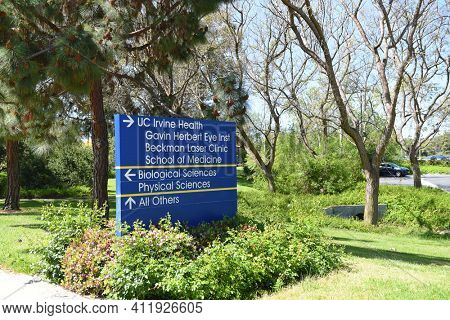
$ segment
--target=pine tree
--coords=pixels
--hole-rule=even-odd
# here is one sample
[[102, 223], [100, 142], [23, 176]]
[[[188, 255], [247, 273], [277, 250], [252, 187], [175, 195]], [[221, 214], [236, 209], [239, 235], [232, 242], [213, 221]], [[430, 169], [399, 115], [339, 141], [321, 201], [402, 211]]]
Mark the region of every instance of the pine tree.
[[42, 71], [43, 60], [39, 56], [36, 60], [28, 58], [40, 48], [35, 45], [39, 38], [32, 34], [20, 34], [21, 26], [13, 16], [6, 13], [11, 11], [9, 4], [0, 4], [0, 136], [5, 140], [6, 149], [8, 185], [4, 209], [11, 210], [19, 209], [20, 190], [19, 175], [19, 142], [32, 136], [37, 142], [52, 139], [54, 134], [53, 128], [59, 125], [58, 114], [62, 107], [62, 101], [58, 98], [60, 89], [56, 84], [48, 79]]
[[221, 4], [230, 0], [160, 0], [158, 1], [114, 1], [104, 2], [102, 6], [105, 13], [104, 42], [109, 43], [115, 48], [114, 75], [121, 80], [125, 79], [130, 84], [139, 91], [150, 107], [144, 112], [154, 115], [181, 116], [184, 110], [177, 103], [177, 92], [182, 91], [183, 83], [177, 83], [176, 75], [178, 66], [192, 57], [196, 46], [206, 41], [207, 28], [204, 17], [218, 9]]
[[[11, 55], [15, 55], [22, 60], [15, 64], [10, 64], [13, 73], [9, 73], [9, 79], [5, 76], [6, 84], [26, 106], [34, 105], [41, 111], [46, 111], [46, 101], [51, 95], [61, 91], [82, 96], [86, 95], [90, 97], [90, 111], [92, 118], [92, 134], [94, 158], [94, 180], [93, 197], [96, 205], [101, 206], [106, 205], [106, 216], [108, 215], [107, 198], [108, 150], [107, 128], [104, 113], [102, 91], [102, 69], [106, 61], [103, 49], [94, 41], [95, 31], [89, 24], [94, 25], [98, 17], [94, 9], [99, 6], [92, 6], [84, 1], [35, 1], [11, 0], [0, 3], [0, 47]], [[33, 101], [36, 91], [45, 98], [43, 102]]]
[[[21, 57], [26, 57], [21, 63], [14, 66], [16, 76], [12, 75], [6, 84], [13, 88], [22, 90], [20, 97], [28, 103], [33, 99], [33, 92], [39, 89], [51, 90], [55, 88], [90, 99], [90, 112], [92, 120], [92, 143], [94, 155], [94, 169], [93, 198], [97, 206], [106, 205], [106, 218], [108, 214], [107, 181], [108, 165], [108, 135], [103, 102], [103, 90], [102, 85], [106, 77], [127, 77], [122, 73], [117, 71], [131, 66], [126, 63], [138, 51], [144, 59], [142, 72], [158, 70], [162, 72], [170, 67], [172, 61], [189, 58], [191, 46], [204, 40], [207, 28], [201, 26], [200, 21], [203, 16], [217, 9], [218, 5], [227, 0], [173, 0], [145, 1], [141, 0], [123, 1], [40, 0], [4, 0], [0, 5], [0, 48], [12, 52], [22, 52]], [[49, 81], [51, 86], [40, 88], [40, 84]], [[138, 74], [135, 73], [133, 79], [139, 83]], [[118, 66], [116, 70], [107, 69], [112, 65]], [[36, 76], [39, 80], [34, 82]]]
[[[54, 128], [60, 125], [57, 115], [62, 105], [62, 101], [54, 97], [44, 102], [41, 97], [37, 96], [32, 100], [36, 104], [38, 100], [42, 104], [46, 104], [45, 108], [34, 108], [34, 104], [24, 104], [18, 97], [13, 94], [14, 90], [5, 90], [5, 86], [2, 86], [3, 94], [0, 95], [0, 136], [5, 140], [6, 148], [7, 176], [8, 180], [6, 197], [3, 209], [8, 210], [18, 210], [20, 197], [19, 168], [19, 143], [27, 138], [32, 138], [39, 142], [51, 140], [54, 138]], [[5, 91], [9, 93], [4, 94]]]

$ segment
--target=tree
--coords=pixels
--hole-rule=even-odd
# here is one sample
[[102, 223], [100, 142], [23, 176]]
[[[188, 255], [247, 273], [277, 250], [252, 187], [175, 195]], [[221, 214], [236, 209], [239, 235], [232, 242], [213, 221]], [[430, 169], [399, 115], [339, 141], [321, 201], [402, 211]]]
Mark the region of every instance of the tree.
[[[46, 104], [46, 112], [42, 112], [42, 109], [35, 109], [32, 105], [28, 105], [13, 96], [14, 90], [6, 90], [2, 87], [3, 93], [8, 92], [8, 94], [0, 94], [0, 136], [4, 138], [6, 147], [7, 190], [5, 201], [3, 208], [5, 210], [18, 210], [20, 197], [20, 178], [19, 143], [28, 138], [34, 138], [37, 143], [44, 141], [49, 141], [55, 139], [55, 133], [57, 132], [54, 128], [61, 126], [60, 122], [57, 116], [62, 104], [57, 98], [53, 97], [46, 101], [42, 101], [38, 94], [33, 98], [36, 100]], [[0, 81], [9, 63], [3, 63], [0, 67]], [[5, 55], [0, 54], [1, 58], [5, 58]], [[4, 62], [9, 60], [3, 59]]]
[[36, 39], [33, 34], [20, 34], [20, 25], [14, 16], [6, 14], [11, 11], [11, 4], [0, 3], [0, 130], [0, 134], [6, 142], [6, 149], [8, 186], [4, 209], [11, 210], [19, 209], [20, 188], [19, 175], [19, 142], [27, 137], [32, 137], [39, 141], [50, 139], [53, 135], [51, 128], [59, 123], [56, 116], [62, 105], [57, 96], [53, 83], [46, 80], [45, 76], [41, 73], [39, 65], [42, 61], [37, 59], [33, 61], [28, 60], [28, 55], [33, 53], [36, 48], [33, 44]]
[[443, 132], [441, 134], [437, 134], [437, 135], [429, 139], [429, 141], [423, 145], [422, 150], [422, 155], [429, 156], [427, 155], [444, 154], [449, 155], [450, 153], [450, 131], [449, 124], [446, 125], [448, 126], [444, 126], [444, 130], [440, 130]]
[[[366, 197], [364, 215], [364, 222], [376, 225], [378, 217], [379, 166], [394, 128], [398, 97], [407, 66], [413, 54], [417, 27], [421, 18], [429, 4], [419, 0], [413, 4], [408, 1], [390, 2], [386, 5], [381, 1], [366, 2], [341, 0], [339, 6], [336, 2], [322, 1], [313, 3], [309, 0], [299, 1], [281, 0], [283, 9], [287, 9], [286, 17], [301, 49], [312, 58], [328, 79], [340, 117], [340, 125], [344, 132], [349, 135], [358, 150], [366, 179]], [[373, 62], [376, 70], [370, 76], [379, 82], [382, 105], [386, 113], [386, 118], [380, 131], [378, 142], [373, 150], [369, 150], [351, 112], [349, 103], [351, 95], [346, 94], [342, 83], [352, 70], [350, 62], [362, 62], [354, 56], [357, 51], [359, 55], [367, 55]], [[343, 65], [348, 66], [341, 69], [336, 65], [337, 61], [344, 61]]]
[[[42, 1], [37, 5], [21, 0], [9, 0], [1, 3], [0, 32], [0, 45], [13, 54], [21, 53], [20, 57], [21, 61], [13, 66], [13, 71], [19, 76], [13, 76], [18, 80], [8, 79], [6, 83], [17, 92], [26, 105], [33, 104], [36, 110], [47, 111], [45, 100], [54, 95], [61, 95], [65, 92], [71, 94], [79, 95], [90, 94], [90, 109], [92, 117], [92, 124], [94, 159], [94, 179], [93, 198], [98, 206], [106, 205], [105, 215], [108, 216], [107, 195], [108, 140], [103, 109], [103, 103], [101, 87], [102, 64], [106, 61], [104, 53], [94, 40], [95, 36], [85, 28], [86, 24], [99, 19], [98, 6], [74, 1]], [[33, 103], [33, 99], [23, 97], [23, 92], [28, 93], [31, 97], [36, 90], [42, 91], [44, 103], [38, 102]]]
[[[411, 65], [405, 72], [406, 77], [402, 87], [399, 111], [400, 115], [395, 128], [397, 142], [409, 157], [413, 173], [414, 186], [419, 189], [422, 185], [421, 178], [421, 173], [418, 158], [420, 149], [428, 143], [440, 130], [450, 113], [449, 99], [450, 61], [446, 53], [446, 40], [448, 29], [448, 23], [441, 10], [439, 3], [435, 3], [432, 8], [440, 16], [429, 16], [418, 31], [418, 39]], [[412, 137], [408, 139], [407, 134], [410, 128], [413, 132]]]
[[[115, 78], [114, 85], [118, 87], [117, 93], [125, 100], [128, 108], [134, 112], [138, 111], [144, 114], [178, 116], [196, 113], [192, 109], [196, 107], [188, 88], [192, 80], [199, 72], [198, 67], [190, 59], [195, 52], [195, 46], [205, 42], [208, 29], [203, 23], [204, 17], [218, 9], [219, 5], [230, 0], [185, 0], [181, 1], [167, 0], [161, 1], [139, 1], [131, 5], [124, 2], [114, 1], [103, 6], [107, 22], [105, 27], [109, 32], [106, 41], [111, 42], [116, 49], [114, 67], [110, 69], [111, 73]], [[127, 87], [125, 91], [121, 90], [122, 84]]]
[[[212, 117], [236, 121], [238, 133], [238, 142], [250, 156], [255, 164], [262, 172], [268, 184], [268, 189], [272, 192], [276, 191], [275, 181], [272, 170], [275, 159], [277, 141], [281, 130], [281, 116], [288, 109], [281, 92], [273, 88], [281, 76], [273, 76], [277, 71], [276, 63], [281, 61], [286, 47], [283, 43], [284, 32], [283, 27], [276, 26], [274, 20], [261, 23], [253, 23], [252, 6], [249, 1], [240, 1], [226, 6], [214, 17], [217, 25], [214, 32], [211, 48], [202, 55], [197, 56], [198, 64], [204, 64], [199, 69], [206, 90], [201, 104], [203, 111], [208, 111]], [[248, 98], [252, 92], [261, 99], [261, 108], [265, 112], [259, 114], [248, 112]], [[255, 43], [250, 46], [250, 32], [255, 36]], [[267, 36], [263, 31], [267, 31]]]
[[[107, 178], [108, 170], [108, 135], [103, 96], [103, 86], [107, 79], [113, 77], [132, 81], [142, 88], [146, 88], [142, 77], [147, 71], [150, 76], [157, 70], [167, 70], [173, 60], [188, 58], [190, 51], [190, 47], [203, 39], [207, 29], [199, 25], [202, 16], [216, 9], [222, 1], [191, 0], [177, 1], [163, 0], [157, 1], [114, 1], [94, 3], [74, 0], [41, 1], [37, 4], [22, 0], [7, 0], [2, 5], [3, 10], [0, 22], [0, 44], [8, 49], [19, 45], [11, 40], [12, 34], [35, 50], [29, 53], [23, 66], [17, 66], [19, 69], [31, 64], [51, 82], [67, 93], [78, 96], [83, 100], [89, 99], [89, 111], [92, 123], [92, 142], [94, 157], [94, 174], [93, 193], [94, 203], [100, 207], [105, 206], [105, 216], [108, 217]], [[134, 58], [143, 61], [141, 70], [135, 65], [126, 62]], [[162, 110], [168, 110], [165, 103]], [[116, 69], [107, 67], [117, 65]], [[133, 56], [138, 51], [141, 55]]]

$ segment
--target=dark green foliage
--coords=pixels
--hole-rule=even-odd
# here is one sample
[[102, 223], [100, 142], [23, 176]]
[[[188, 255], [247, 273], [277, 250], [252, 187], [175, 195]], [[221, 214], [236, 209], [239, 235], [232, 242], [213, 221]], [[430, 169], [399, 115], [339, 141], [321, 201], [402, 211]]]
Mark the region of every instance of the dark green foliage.
[[[20, 189], [20, 197], [23, 199], [74, 199], [89, 198], [91, 195], [91, 189], [86, 186], [65, 186], [61, 187], [48, 187], [35, 189], [23, 188]], [[0, 182], [1, 184], [1, 177]], [[1, 185], [0, 188], [1, 191]]]
[[3, 172], [0, 172], [0, 198], [4, 198], [6, 196], [7, 182], [7, 174]]
[[49, 74], [63, 87], [75, 94], [82, 94], [88, 92], [91, 81], [100, 77], [102, 72], [100, 66], [104, 64], [103, 59], [99, 52], [97, 45], [93, 41], [92, 36], [80, 27], [75, 28], [68, 28], [54, 40], [54, 45], [55, 49], [52, 52], [48, 67]]
[[93, 210], [84, 204], [80, 203], [76, 207], [66, 204], [64, 204], [59, 207], [50, 206], [46, 207], [42, 210], [41, 217], [44, 223], [45, 227], [50, 233], [50, 238], [48, 243], [42, 250], [43, 259], [40, 264], [40, 268], [43, 275], [52, 282], [60, 283], [64, 276], [61, 264], [67, 248], [72, 241], [80, 238], [86, 229], [96, 227], [101, 223], [103, 215], [102, 210]]
[[92, 185], [92, 173], [93, 154], [90, 145], [78, 142], [72, 144], [62, 143], [56, 145], [48, 157], [48, 167], [55, 176], [58, 182], [63, 185], [70, 186], [75, 186], [79, 185], [90, 186]]
[[61, 186], [56, 176], [48, 166], [48, 159], [44, 156], [40, 156], [35, 153], [27, 144], [21, 144], [20, 155], [20, 160], [19, 164], [20, 168], [20, 179], [21, 187], [29, 189], [35, 189], [46, 188], [52, 186]]
[[[52, 148], [47, 154], [39, 155], [33, 151], [28, 144], [21, 144], [20, 155], [20, 181], [23, 188], [21, 194], [26, 198], [34, 197], [38, 198], [47, 197], [53, 197], [60, 198], [66, 196], [70, 197], [80, 195], [86, 195], [86, 188], [74, 188], [77, 186], [92, 186], [92, 150], [90, 146], [80, 142], [68, 143], [67, 142], [54, 144]], [[62, 187], [75, 187], [66, 189]]]
[[115, 140], [113, 136], [110, 136], [109, 139], [109, 151], [108, 149], [109, 155], [108, 154], [109, 164], [109, 169], [110, 167], [109, 174], [109, 178], [115, 178]]
[[105, 288], [105, 278], [100, 275], [105, 265], [113, 259], [114, 255], [112, 248], [113, 244], [116, 240], [115, 235], [115, 227], [113, 222], [106, 228], [102, 229], [98, 227], [87, 229], [81, 238], [72, 242], [67, 249], [64, 257], [62, 261], [62, 267], [64, 274], [63, 285], [71, 290], [81, 294], [88, 295], [103, 296]]
[[[229, 2], [229, 0], [186, 0], [180, 1], [168, 0], [148, 2], [144, 1], [112, 1], [103, 5], [103, 10], [105, 14], [105, 32], [103, 38], [105, 42], [109, 41], [123, 45], [123, 39], [128, 39], [123, 49], [128, 52], [143, 53], [142, 60], [148, 69], [156, 67], [161, 71], [170, 69], [173, 62], [177, 60], [186, 60], [191, 54], [191, 48], [197, 44], [206, 41], [205, 34], [208, 28], [201, 25], [200, 21], [202, 17], [216, 10], [221, 3]], [[145, 41], [140, 40], [145, 37]]]
[[0, 168], [4, 168], [4, 167], [6, 164], [6, 149], [4, 144], [4, 140], [3, 142], [1, 138], [0, 140]]
[[327, 194], [332, 194], [339, 193], [354, 186], [359, 181], [363, 180], [363, 176], [359, 164], [353, 165], [355, 163], [346, 159], [336, 157], [336, 155], [329, 155], [325, 157], [319, 157], [315, 159], [309, 158], [304, 161], [299, 169], [298, 184], [297, 191], [305, 193], [311, 193], [318, 194], [322, 193]]
[[237, 218], [186, 229], [177, 224], [173, 225], [168, 217], [146, 230], [137, 222], [133, 230], [119, 238], [114, 235], [112, 225], [105, 229], [98, 229], [99, 219], [83, 207], [76, 209], [66, 206], [56, 211], [53, 207], [44, 211], [43, 216], [51, 233], [51, 241], [45, 252], [44, 271], [51, 280], [58, 282], [64, 277], [65, 286], [80, 293], [115, 299], [240, 299], [253, 298], [266, 291], [275, 290], [307, 275], [322, 275], [342, 264], [342, 250], [331, 244], [316, 228], [296, 223], [287, 225], [280, 223], [256, 226], [250, 222], [246, 223]]
[[260, 280], [263, 272], [261, 262], [256, 260], [247, 252], [245, 247], [241, 247], [233, 242], [227, 243], [215, 242], [202, 253], [196, 260], [180, 269], [178, 273], [164, 279], [164, 286], [170, 292], [176, 292], [181, 299], [242, 299], [252, 297], [258, 289], [257, 284]]
[[115, 239], [111, 231], [87, 230], [81, 240], [72, 243], [66, 253], [64, 264], [66, 272], [65, 285], [80, 292], [116, 299], [238, 299], [253, 298], [264, 291], [277, 289], [307, 275], [322, 275], [342, 264], [342, 252], [321, 235], [317, 229], [298, 224], [268, 226], [263, 230], [248, 224], [244, 224], [234, 219], [184, 230], [180, 225], [172, 225], [169, 218], [160, 220], [158, 225], [146, 230], [139, 224], [135, 225], [133, 231]]

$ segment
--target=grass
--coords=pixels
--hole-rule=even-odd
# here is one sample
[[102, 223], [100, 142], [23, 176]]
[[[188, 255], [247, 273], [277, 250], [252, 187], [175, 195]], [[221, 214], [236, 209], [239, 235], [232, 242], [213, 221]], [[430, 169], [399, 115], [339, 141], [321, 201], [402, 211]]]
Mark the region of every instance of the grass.
[[40, 220], [40, 215], [38, 208], [42, 205], [43, 201], [22, 201], [21, 205], [23, 209], [16, 213], [0, 214], [0, 249], [0, 265], [4, 268], [19, 272], [28, 273], [36, 273], [36, 268], [35, 263], [40, 259], [39, 255], [34, 251], [41, 245], [43, 240], [45, 241], [46, 233], [42, 228], [42, 223]]
[[347, 268], [336, 271], [322, 278], [307, 278], [297, 284], [263, 297], [263, 299], [450, 299], [450, 288], [447, 283], [450, 276], [450, 253], [449, 249], [450, 241], [443, 239], [426, 239], [409, 235], [378, 234], [328, 228], [324, 231], [338, 243], [343, 245], [348, 254], [347, 263]]
[[[449, 165], [445, 165], [445, 161], [444, 163], [437, 163], [431, 164], [428, 162], [424, 163], [420, 163], [420, 169], [422, 174], [450, 174], [450, 167]], [[402, 166], [409, 168], [411, 171], [411, 165], [409, 161], [398, 161], [395, 163], [397, 163]]]
[[436, 165], [421, 165], [420, 167], [422, 175], [423, 174], [450, 174], [450, 166]]
[[[43, 228], [43, 224], [40, 218], [40, 208], [51, 203], [57, 206], [64, 202], [68, 202], [74, 205], [79, 201], [76, 200], [21, 200], [21, 211], [13, 213], [0, 213], [0, 251], [0, 267], [12, 271], [30, 274], [34, 274], [38, 272], [37, 262], [41, 259], [39, 250], [45, 242], [47, 237], [47, 233]], [[110, 199], [110, 216], [115, 217], [115, 199]], [[0, 198], [0, 203], [4, 202]]]

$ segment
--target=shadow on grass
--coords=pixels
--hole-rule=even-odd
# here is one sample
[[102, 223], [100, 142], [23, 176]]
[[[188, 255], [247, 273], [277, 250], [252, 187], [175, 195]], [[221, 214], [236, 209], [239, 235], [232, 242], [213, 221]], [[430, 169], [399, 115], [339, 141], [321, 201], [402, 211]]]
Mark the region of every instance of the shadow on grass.
[[36, 229], [40, 229], [45, 230], [44, 224], [40, 223], [36, 223], [34, 224], [20, 224], [10, 225], [10, 227], [17, 228], [23, 228]]
[[34, 211], [23, 211], [17, 212], [17, 211], [13, 213], [0, 213], [0, 217], [17, 216], [40, 216], [40, 212]]
[[364, 242], [368, 243], [371, 242], [375, 242], [372, 240], [354, 239], [350, 238], [342, 237], [333, 236], [332, 238], [333, 240], [342, 241], [351, 241]]
[[450, 265], [450, 259], [441, 257], [435, 257], [426, 255], [409, 253], [399, 252], [388, 250], [372, 248], [367, 248], [349, 245], [345, 245], [345, 250], [346, 252], [359, 257], [371, 259], [376, 259], [393, 260], [416, 264], [423, 265]]
[[241, 176], [239, 176], [238, 175], [237, 180], [238, 185], [252, 188], [254, 187], [253, 183], [246, 178]]

